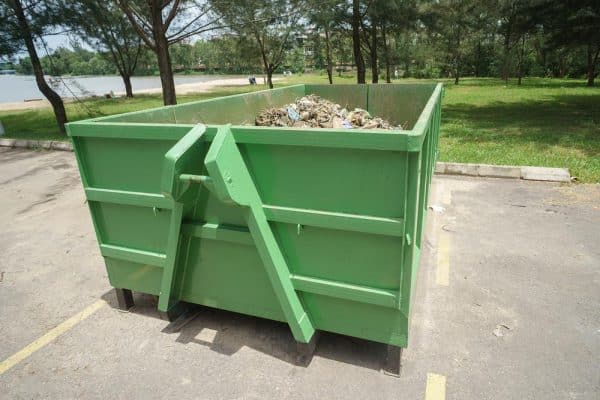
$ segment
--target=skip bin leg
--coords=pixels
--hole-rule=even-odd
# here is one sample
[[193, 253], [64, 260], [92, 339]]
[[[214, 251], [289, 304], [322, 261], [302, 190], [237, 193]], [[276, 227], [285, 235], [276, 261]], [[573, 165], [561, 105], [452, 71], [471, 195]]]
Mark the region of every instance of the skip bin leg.
[[296, 349], [297, 355], [296, 360], [296, 364], [302, 366], [308, 366], [312, 360], [320, 334], [319, 331], [315, 331], [310, 341], [307, 343], [296, 341]]
[[179, 318], [186, 310], [186, 304], [179, 302], [177, 302], [172, 305], [165, 311], [159, 309], [158, 312], [161, 319], [171, 322], [173, 322]]
[[125, 289], [115, 288], [116, 298], [117, 298], [118, 308], [124, 311], [128, 310], [134, 306], [134, 302], [131, 290]]
[[176, 302], [169, 307], [166, 312], [159, 309], [159, 314], [162, 320], [166, 320], [173, 323], [182, 317], [184, 318], [190, 314], [192, 308], [190, 304], [183, 302]]
[[385, 374], [400, 377], [401, 370], [401, 366], [402, 352], [403, 348], [391, 345], [387, 345], [386, 356], [384, 371]]

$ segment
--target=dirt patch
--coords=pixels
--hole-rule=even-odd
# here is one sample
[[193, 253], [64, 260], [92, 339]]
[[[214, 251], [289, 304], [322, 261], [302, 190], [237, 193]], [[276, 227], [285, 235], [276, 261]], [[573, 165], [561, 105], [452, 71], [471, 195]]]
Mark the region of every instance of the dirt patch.
[[594, 210], [600, 211], [600, 184], [570, 184], [558, 186], [555, 189], [558, 195], [556, 196], [552, 196], [545, 200], [546, 204], [558, 206], [576, 205], [577, 204], [587, 206]]

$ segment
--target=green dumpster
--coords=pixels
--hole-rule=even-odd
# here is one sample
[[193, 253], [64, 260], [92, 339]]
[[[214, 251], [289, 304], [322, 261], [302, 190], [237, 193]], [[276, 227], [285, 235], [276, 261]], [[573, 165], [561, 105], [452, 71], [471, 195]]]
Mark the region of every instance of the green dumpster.
[[[407, 346], [410, 303], [418, 267], [429, 189], [437, 154], [442, 85], [426, 84], [350, 85], [300, 85], [70, 123], [66, 128], [71, 136], [98, 241], [111, 285], [117, 288], [121, 306], [128, 306], [131, 290], [159, 296], [158, 310], [171, 313], [187, 302], [287, 322], [296, 341], [310, 344], [316, 330], [334, 332], [400, 347]], [[371, 113], [408, 128], [401, 131], [259, 127], [250, 125], [263, 108], [287, 104], [304, 95], [313, 93], [340, 104], [367, 109]]]

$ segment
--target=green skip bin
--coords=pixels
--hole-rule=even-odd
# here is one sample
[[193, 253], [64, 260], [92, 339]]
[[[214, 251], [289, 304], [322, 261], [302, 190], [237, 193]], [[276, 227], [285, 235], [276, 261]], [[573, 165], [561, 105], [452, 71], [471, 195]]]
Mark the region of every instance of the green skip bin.
[[[437, 155], [442, 84], [348, 85], [299, 85], [87, 120], [68, 124], [94, 226], [111, 285], [116, 288], [121, 308], [132, 305], [131, 290], [159, 296], [158, 309], [172, 316], [189, 302], [288, 323], [295, 340], [311, 349], [317, 329], [388, 344], [395, 351], [407, 346], [411, 294], [414, 290], [431, 180]], [[286, 105], [307, 94], [315, 94], [339, 104], [362, 108], [406, 130], [321, 129], [251, 126], [256, 116], [265, 108]]]

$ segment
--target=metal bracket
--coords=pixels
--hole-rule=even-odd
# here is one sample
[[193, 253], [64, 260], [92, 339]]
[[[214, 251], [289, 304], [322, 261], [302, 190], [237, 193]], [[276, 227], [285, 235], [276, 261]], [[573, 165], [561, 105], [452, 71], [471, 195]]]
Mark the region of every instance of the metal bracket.
[[213, 189], [216, 196], [223, 201], [239, 205], [247, 208], [246, 217], [249, 229], [265, 267], [267, 273], [285, 316], [295, 338], [298, 342], [309, 343], [316, 331], [298, 296], [291, 281], [289, 268], [270, 227], [264, 211], [262, 202], [233, 136], [230, 126], [221, 126], [218, 130], [205, 158], [205, 164], [213, 184]]
[[173, 201], [167, 242], [166, 255], [159, 294], [158, 309], [169, 314], [176, 315], [178, 310], [182, 308], [178, 302], [172, 298], [173, 283], [176, 270], [177, 256], [181, 232], [181, 227], [185, 197], [190, 194], [190, 183], [179, 179], [180, 174], [184, 171], [189, 172], [201, 171], [202, 165], [200, 161], [204, 148], [203, 136], [205, 132], [205, 126], [198, 125], [193, 128], [166, 153], [163, 168], [161, 186], [162, 193]]

